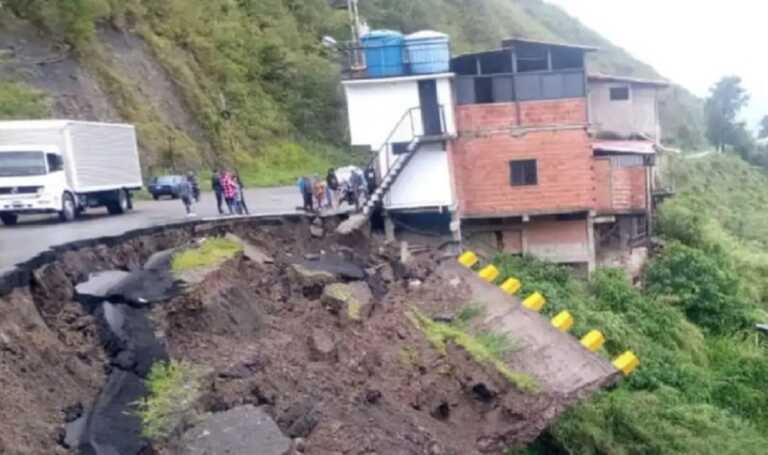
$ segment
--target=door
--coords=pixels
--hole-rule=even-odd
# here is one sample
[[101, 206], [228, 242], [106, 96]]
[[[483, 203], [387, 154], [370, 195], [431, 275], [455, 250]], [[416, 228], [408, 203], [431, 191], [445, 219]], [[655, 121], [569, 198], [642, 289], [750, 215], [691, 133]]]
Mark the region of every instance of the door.
[[441, 135], [443, 132], [440, 109], [438, 101], [437, 88], [436, 80], [422, 80], [418, 82], [421, 115], [424, 135]]

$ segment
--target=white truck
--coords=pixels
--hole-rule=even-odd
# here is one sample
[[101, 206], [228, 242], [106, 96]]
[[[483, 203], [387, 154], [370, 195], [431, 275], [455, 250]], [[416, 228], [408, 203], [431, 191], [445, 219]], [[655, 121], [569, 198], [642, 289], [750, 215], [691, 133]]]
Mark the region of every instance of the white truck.
[[9, 226], [17, 223], [19, 215], [49, 213], [57, 213], [62, 221], [71, 221], [88, 208], [105, 206], [110, 214], [121, 214], [132, 208], [131, 192], [142, 188], [142, 177], [135, 128], [131, 125], [58, 120], [37, 121], [10, 121], [0, 122], [0, 221]]

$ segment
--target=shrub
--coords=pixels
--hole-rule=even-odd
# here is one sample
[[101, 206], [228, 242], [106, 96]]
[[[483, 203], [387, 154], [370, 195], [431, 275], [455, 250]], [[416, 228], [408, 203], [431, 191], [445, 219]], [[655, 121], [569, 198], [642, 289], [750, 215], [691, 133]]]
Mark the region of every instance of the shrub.
[[707, 252], [675, 242], [666, 247], [664, 251], [650, 266], [647, 273], [648, 290], [653, 295], [679, 304], [689, 319], [693, 322], [714, 333], [730, 333], [744, 328], [750, 323], [749, 314], [752, 309], [742, 298], [738, 276], [722, 253], [716, 252]]
[[193, 423], [199, 415], [196, 407], [202, 395], [203, 378], [205, 374], [201, 368], [185, 362], [173, 361], [169, 362], [158, 362], [152, 367], [146, 383], [150, 395], [136, 404], [136, 414], [140, 417], [142, 424], [142, 436], [154, 441], [166, 441]]

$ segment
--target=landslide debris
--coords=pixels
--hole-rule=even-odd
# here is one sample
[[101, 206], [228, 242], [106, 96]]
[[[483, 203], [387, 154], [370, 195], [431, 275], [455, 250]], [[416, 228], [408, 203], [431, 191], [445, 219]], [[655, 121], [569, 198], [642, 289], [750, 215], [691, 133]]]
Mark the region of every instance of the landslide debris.
[[[71, 356], [84, 364], [81, 376], [51, 368], [63, 378], [46, 376], [33, 385], [41, 390], [53, 388], [58, 395], [50, 406], [28, 397], [30, 419], [10, 438], [0, 430], [1, 443], [30, 455], [64, 453], [78, 441], [93, 453], [147, 453], [129, 406], [148, 394], [144, 382], [151, 363], [168, 358], [200, 367], [208, 373], [200, 402], [195, 404], [205, 417], [197, 426], [177, 429], [182, 438], [151, 448], [161, 454], [198, 454], [219, 446], [238, 454], [262, 440], [269, 447], [311, 455], [366, 454], [423, 454], [468, 455], [499, 452], [534, 440], [569, 404], [617, 378], [609, 363], [578, 347], [578, 341], [558, 333], [536, 314], [517, 314], [518, 303], [491, 287], [478, 286], [472, 272], [452, 267], [439, 250], [418, 247], [403, 264], [401, 249], [356, 236], [314, 238], [307, 223], [250, 226], [246, 224], [164, 235], [144, 241], [127, 241], [139, 254], [122, 244], [112, 252], [121, 260], [109, 259], [108, 247], [69, 252], [66, 263], [91, 272], [94, 263], [102, 264], [99, 270], [127, 270], [113, 286], [100, 286], [101, 294], [81, 285], [79, 294], [86, 305], [78, 303], [74, 285], [88, 280], [83, 273], [66, 272], [58, 265], [37, 276], [60, 280], [63, 290], [37, 289], [34, 300], [29, 294], [15, 294], [12, 301], [50, 316], [39, 321], [40, 330], [51, 330], [47, 344], [65, 343], [82, 351]], [[191, 252], [197, 256], [187, 271], [206, 270], [180, 289], [167, 276], [178, 279], [178, 259]], [[499, 321], [513, 325], [514, 351], [491, 346], [499, 338], [479, 336], [506, 332]], [[4, 368], [19, 380], [27, 379], [24, 361], [3, 359]], [[575, 382], [566, 374], [542, 378], [558, 368], [580, 374]], [[200, 253], [208, 244], [230, 253]], [[171, 287], [161, 292], [145, 283], [162, 283]], [[156, 276], [136, 283], [135, 277], [151, 272]], [[32, 434], [40, 439], [34, 445], [23, 441]], [[563, 356], [556, 356], [560, 344], [567, 345]], [[488, 307], [483, 311], [466, 310], [478, 306]], [[67, 351], [56, 345], [57, 356]], [[70, 422], [70, 435], [63, 429]]]

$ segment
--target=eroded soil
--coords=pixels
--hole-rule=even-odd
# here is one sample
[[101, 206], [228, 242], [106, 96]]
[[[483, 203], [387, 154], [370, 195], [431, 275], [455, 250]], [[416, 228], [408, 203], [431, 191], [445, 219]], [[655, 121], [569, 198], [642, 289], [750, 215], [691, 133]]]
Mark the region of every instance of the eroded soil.
[[[295, 441], [294, 452], [315, 455], [456, 454], [494, 453], [532, 441], [573, 401], [614, 380], [616, 375], [590, 353], [575, 361], [592, 367], [593, 378], [565, 392], [553, 390], [554, 381], [537, 378], [542, 386], [537, 392], [521, 392], [491, 366], [478, 364], [467, 352], [450, 344], [445, 355], [436, 349], [407, 315], [415, 309], [432, 316], [454, 313], [477, 298], [468, 274], [448, 275], [442, 261], [454, 261], [438, 249], [421, 248], [405, 265], [400, 260], [401, 248], [387, 247], [361, 236], [342, 239], [312, 237], [306, 223], [227, 227], [271, 260], [257, 261], [238, 255], [169, 301], [153, 305], [150, 315], [157, 336], [171, 357], [203, 366], [211, 372], [202, 408], [207, 412], [219, 412], [247, 404], [263, 407], [284, 433]], [[152, 252], [181, 245], [200, 236], [224, 233], [222, 229], [203, 228], [136, 238], [119, 244], [115, 249], [94, 247], [69, 254], [68, 260], [37, 276], [38, 283], [59, 279], [60, 285], [44, 289], [36, 284], [31, 292], [21, 290], [2, 298], [0, 328], [2, 402], [17, 401], [18, 407], [0, 406], [0, 453], [38, 454], [67, 453], [59, 442], [66, 417], [63, 411], [73, 406], [88, 407], [104, 382], [105, 354], [97, 339], [94, 323], [73, 299], [71, 285], [83, 280], [83, 273], [144, 263]], [[324, 293], [327, 287], [339, 283], [370, 291], [370, 301], [353, 309], [336, 306]], [[510, 368], [536, 374], [519, 358], [540, 351], [545, 339], [520, 340], [525, 350], [510, 356]], [[306, 268], [325, 261], [334, 264], [333, 273], [308, 273]], [[362, 281], [353, 273], [337, 273], [339, 264], [366, 271]], [[10, 352], [5, 346], [23, 346], [24, 356]], [[558, 343], [576, 343], [575, 339], [558, 339]], [[76, 263], [83, 267], [79, 273], [72, 272]]]

